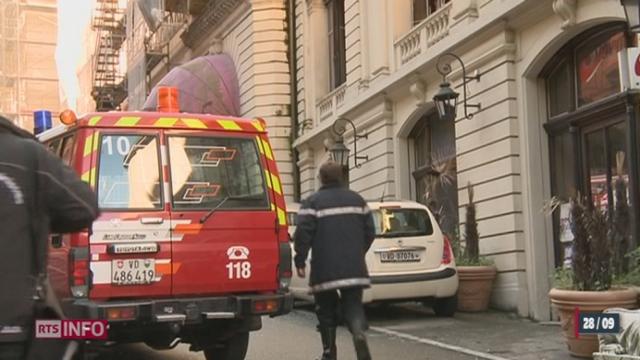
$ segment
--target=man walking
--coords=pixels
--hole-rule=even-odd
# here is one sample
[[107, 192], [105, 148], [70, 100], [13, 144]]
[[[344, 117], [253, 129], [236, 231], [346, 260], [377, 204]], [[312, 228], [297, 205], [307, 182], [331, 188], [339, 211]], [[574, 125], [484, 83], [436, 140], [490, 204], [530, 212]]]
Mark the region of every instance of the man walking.
[[[63, 233], [78, 231], [89, 227], [98, 214], [96, 198], [90, 187], [81, 181], [79, 177], [57, 157], [48, 151], [29, 133], [15, 126], [8, 120], [0, 116], [0, 360], [27, 359], [27, 347], [33, 334], [37, 269], [45, 267], [48, 232]], [[38, 357], [30, 354], [28, 358], [59, 359], [63, 356], [48, 351]]]
[[367, 324], [362, 302], [363, 288], [371, 285], [365, 261], [365, 255], [374, 239], [375, 233], [373, 219], [365, 200], [359, 195], [343, 186], [342, 181], [343, 167], [334, 162], [327, 162], [320, 167], [319, 175], [322, 185], [321, 189], [303, 202], [298, 214], [298, 225], [294, 235], [295, 247], [295, 264], [299, 277], [306, 277], [305, 263], [310, 249], [312, 250], [310, 280], [309, 284], [314, 295], [323, 348], [322, 360], [336, 360], [336, 328], [339, 316], [338, 312], [339, 304], [343, 311], [344, 318], [353, 337], [358, 360], [370, 360], [371, 358], [365, 334]]

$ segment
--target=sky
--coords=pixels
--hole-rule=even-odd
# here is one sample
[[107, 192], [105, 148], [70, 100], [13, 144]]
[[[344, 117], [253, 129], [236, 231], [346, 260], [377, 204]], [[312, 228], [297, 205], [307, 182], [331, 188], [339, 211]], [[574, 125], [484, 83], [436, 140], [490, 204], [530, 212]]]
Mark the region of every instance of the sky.
[[76, 110], [76, 104], [79, 94], [79, 85], [77, 73], [84, 50], [83, 37], [91, 19], [92, 11], [96, 0], [58, 0], [58, 32], [56, 54], [56, 61], [60, 85], [64, 97], [67, 98], [67, 105], [71, 110]]

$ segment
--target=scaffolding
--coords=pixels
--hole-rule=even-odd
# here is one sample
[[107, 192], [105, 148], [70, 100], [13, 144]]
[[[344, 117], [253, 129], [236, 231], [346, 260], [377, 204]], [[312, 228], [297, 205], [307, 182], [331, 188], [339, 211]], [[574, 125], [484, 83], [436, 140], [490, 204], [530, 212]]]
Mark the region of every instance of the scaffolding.
[[19, 50], [18, 38], [19, 0], [0, 0], [0, 113], [11, 120], [18, 121], [19, 117], [19, 108], [17, 99], [19, 94], [18, 68]]
[[97, 0], [96, 9], [92, 22], [92, 28], [97, 32], [96, 50], [93, 59], [93, 77], [92, 96], [96, 103], [96, 111], [116, 110], [127, 97], [126, 82], [126, 77], [120, 63], [120, 55], [122, 46], [126, 36], [124, 9], [120, 8], [118, 0]]
[[168, 58], [169, 54], [169, 45], [172, 38], [181, 30], [186, 27], [189, 20], [189, 2], [185, 1], [166, 0], [161, 3], [162, 9], [159, 9], [163, 15], [161, 20], [156, 28], [149, 32], [144, 41], [145, 49], [146, 67], [147, 71], [146, 78], [148, 83], [152, 71], [164, 58]]

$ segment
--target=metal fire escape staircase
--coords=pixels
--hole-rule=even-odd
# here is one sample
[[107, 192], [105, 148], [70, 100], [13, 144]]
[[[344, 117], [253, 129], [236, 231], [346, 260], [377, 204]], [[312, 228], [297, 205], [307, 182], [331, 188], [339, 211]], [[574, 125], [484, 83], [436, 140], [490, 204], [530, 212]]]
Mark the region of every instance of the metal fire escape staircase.
[[117, 109], [127, 96], [126, 77], [120, 66], [120, 51], [126, 36], [124, 9], [120, 8], [117, 0], [97, 0], [96, 9], [91, 26], [97, 33], [96, 50], [93, 61], [93, 80], [92, 95], [96, 103], [96, 111], [105, 111]]

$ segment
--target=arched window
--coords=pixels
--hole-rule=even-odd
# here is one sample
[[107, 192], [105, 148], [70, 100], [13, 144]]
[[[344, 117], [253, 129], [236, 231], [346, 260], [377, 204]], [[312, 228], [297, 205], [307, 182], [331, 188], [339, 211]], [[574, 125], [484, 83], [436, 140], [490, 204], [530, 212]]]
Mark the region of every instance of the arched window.
[[453, 234], [457, 228], [458, 222], [457, 178], [456, 163], [455, 136], [455, 124], [451, 121], [442, 121], [434, 111], [423, 116], [414, 127], [410, 134], [410, 144], [412, 152], [412, 174], [415, 182], [416, 194], [415, 200], [429, 206], [438, 219], [443, 232]]
[[[615, 191], [613, 184], [620, 175], [625, 182], [629, 182], [629, 157], [627, 153], [627, 128], [626, 97], [621, 96], [618, 57], [618, 51], [636, 45], [635, 37], [625, 32], [625, 23], [612, 23], [588, 30], [567, 43], [550, 61], [541, 74], [544, 81], [547, 97], [547, 121], [544, 126], [549, 136], [552, 193], [564, 202], [577, 193], [588, 196], [605, 210], [611, 211], [614, 205]], [[568, 215], [568, 204], [554, 214], [554, 232], [556, 259], [556, 267], [561, 264], [571, 240], [570, 232], [562, 224], [566, 224]]]

